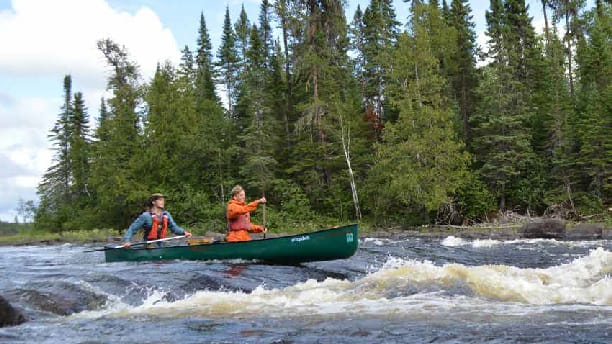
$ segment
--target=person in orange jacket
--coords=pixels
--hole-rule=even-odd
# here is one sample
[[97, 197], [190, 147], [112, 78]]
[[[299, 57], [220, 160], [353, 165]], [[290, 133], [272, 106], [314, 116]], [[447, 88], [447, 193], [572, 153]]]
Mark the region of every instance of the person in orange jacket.
[[232, 197], [227, 206], [227, 218], [228, 230], [229, 232], [225, 240], [229, 242], [244, 241], [249, 241], [252, 239], [248, 232], [257, 233], [266, 233], [268, 229], [259, 225], [251, 224], [250, 217], [250, 212], [256, 210], [259, 203], [266, 203], [266, 198], [264, 197], [246, 204], [245, 201], [246, 196], [244, 190], [240, 185], [236, 185], [231, 191]]

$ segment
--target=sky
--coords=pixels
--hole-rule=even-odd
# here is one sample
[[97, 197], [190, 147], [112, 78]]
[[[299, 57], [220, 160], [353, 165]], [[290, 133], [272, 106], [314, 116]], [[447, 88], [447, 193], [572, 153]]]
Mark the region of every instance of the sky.
[[[96, 49], [96, 42], [100, 39], [108, 38], [125, 47], [131, 60], [139, 65], [144, 81], [151, 80], [158, 62], [169, 61], [178, 66], [182, 49], [187, 45], [193, 52], [195, 48], [201, 12], [204, 14], [215, 54], [219, 44], [226, 6], [229, 7], [232, 22], [236, 21], [243, 5], [251, 22], [258, 22], [260, 0], [180, 0], [0, 0], [0, 221], [12, 222], [16, 219], [19, 201], [38, 200], [36, 190], [41, 178], [53, 161], [53, 152], [48, 136], [61, 111], [64, 75], [72, 76], [72, 92], [83, 92], [91, 123], [95, 125], [101, 97], [105, 95], [108, 68], [102, 54]], [[489, 0], [471, 0], [470, 4], [480, 44], [484, 44], [485, 15]], [[347, 21], [351, 21], [358, 4], [364, 10], [370, 0], [346, 0]], [[528, 0], [534, 25], [541, 28], [540, 0]], [[405, 24], [409, 5], [400, 0], [394, 0], [397, 19]]]

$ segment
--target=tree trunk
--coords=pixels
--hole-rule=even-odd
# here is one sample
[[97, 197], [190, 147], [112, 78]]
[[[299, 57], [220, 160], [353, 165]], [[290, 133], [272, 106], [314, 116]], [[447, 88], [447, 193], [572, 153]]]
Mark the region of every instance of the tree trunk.
[[353, 201], [355, 209], [355, 214], [359, 222], [361, 219], [361, 215], [358, 196], [354, 175], [351, 165], [350, 152], [350, 127], [347, 131], [346, 138], [345, 140], [345, 132], [343, 124], [342, 118], [340, 118], [341, 130], [342, 135], [341, 136], [342, 144], [346, 161], [350, 179], [350, 183], [352, 194]]
[[547, 9], [547, 4], [548, 0], [542, 0], [542, 7], [543, 15], [545, 23], [544, 34], [545, 32], [546, 43], [549, 44], [550, 42], [549, 30], [549, 26], [548, 21], [546, 7]]

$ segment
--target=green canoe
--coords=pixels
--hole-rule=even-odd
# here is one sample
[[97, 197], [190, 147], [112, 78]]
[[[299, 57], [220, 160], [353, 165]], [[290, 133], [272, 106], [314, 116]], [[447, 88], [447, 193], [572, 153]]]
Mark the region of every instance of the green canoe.
[[296, 235], [241, 242], [217, 242], [206, 244], [148, 248], [111, 248], [104, 250], [106, 262], [172, 260], [176, 259], [185, 260], [217, 260], [236, 259], [255, 260], [278, 264], [296, 264], [304, 262], [340, 259], [351, 257], [355, 252], [358, 246], [358, 224], [352, 224], [344, 226]]

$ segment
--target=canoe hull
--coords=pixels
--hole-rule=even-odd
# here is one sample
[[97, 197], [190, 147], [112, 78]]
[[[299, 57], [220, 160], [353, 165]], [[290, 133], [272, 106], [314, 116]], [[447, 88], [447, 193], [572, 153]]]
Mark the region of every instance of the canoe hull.
[[255, 260], [279, 264], [296, 264], [304, 262], [343, 259], [348, 258], [354, 254], [358, 246], [358, 224], [353, 224], [330, 229], [290, 236], [248, 241], [249, 242], [218, 242], [210, 244], [165, 247], [157, 248], [109, 249], [105, 251], [106, 262], [131, 261], [153, 261], [178, 259], [183, 260], [221, 260], [234, 259]]

